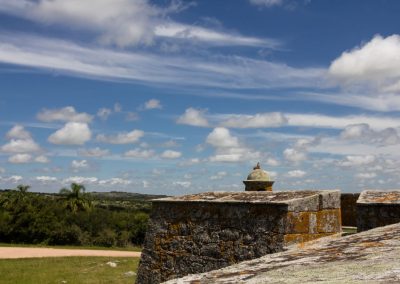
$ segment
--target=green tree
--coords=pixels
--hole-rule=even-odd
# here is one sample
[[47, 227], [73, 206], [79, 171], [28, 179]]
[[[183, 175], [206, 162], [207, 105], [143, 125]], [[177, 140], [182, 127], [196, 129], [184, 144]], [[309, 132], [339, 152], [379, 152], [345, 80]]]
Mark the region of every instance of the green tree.
[[85, 193], [85, 188], [82, 184], [72, 183], [69, 189], [67, 188], [63, 188], [60, 190], [60, 194], [62, 194], [65, 198], [65, 207], [71, 211], [71, 212], [75, 213], [79, 211], [89, 211], [92, 207], [92, 203], [90, 199], [88, 197], [87, 193]]

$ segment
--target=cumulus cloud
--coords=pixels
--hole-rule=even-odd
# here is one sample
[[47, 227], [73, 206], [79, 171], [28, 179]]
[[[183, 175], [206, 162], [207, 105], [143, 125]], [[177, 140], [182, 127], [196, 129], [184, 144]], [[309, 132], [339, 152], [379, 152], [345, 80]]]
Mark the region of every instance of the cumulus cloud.
[[91, 131], [87, 123], [77, 122], [67, 122], [64, 127], [58, 130], [49, 136], [48, 140], [50, 143], [62, 145], [82, 145], [91, 139]]
[[2, 182], [19, 183], [23, 180], [23, 177], [18, 175], [11, 175], [13, 176], [5, 177], [0, 177], [0, 181]]
[[215, 162], [238, 162], [251, 159], [257, 159], [260, 157], [260, 153], [256, 151], [251, 150], [241, 143], [237, 137], [233, 136], [227, 128], [217, 127], [208, 135], [205, 142], [215, 148], [215, 154], [209, 158], [210, 161]]
[[138, 148], [134, 148], [136, 149], [130, 150], [124, 153], [124, 156], [127, 157], [132, 158], [147, 159], [155, 156], [155, 152], [152, 150], [145, 150]]
[[79, 171], [83, 169], [87, 169], [89, 168], [89, 164], [87, 160], [73, 160], [71, 163], [71, 167], [73, 171]]
[[31, 139], [11, 139], [11, 141], [1, 147], [1, 151], [8, 153], [28, 153], [40, 151], [40, 148], [38, 144]]
[[208, 135], [205, 142], [215, 147], [222, 148], [234, 148], [239, 147], [239, 139], [236, 137], [232, 136], [229, 130], [229, 129], [221, 127], [217, 127]]
[[96, 139], [101, 142], [113, 144], [129, 144], [138, 142], [144, 135], [144, 132], [141, 130], [132, 130], [134, 131], [118, 133], [117, 135], [111, 135], [109, 136], [102, 134], [97, 135]]
[[37, 176], [35, 179], [40, 182], [45, 183], [56, 182], [59, 180], [55, 177], [47, 176]]
[[400, 142], [400, 138], [398, 132], [395, 128], [386, 128], [380, 131], [371, 129], [369, 125], [364, 123], [365, 124], [361, 124], [349, 125], [342, 131], [340, 135], [342, 139], [351, 140], [357, 140], [366, 143], [379, 144], [377, 145], [383, 146], [399, 144]]
[[283, 154], [286, 160], [293, 162], [299, 162], [304, 160], [307, 159], [307, 155], [305, 151], [303, 150], [291, 148], [288, 148], [284, 150]]
[[84, 185], [89, 184], [95, 184], [98, 182], [98, 178], [96, 177], [88, 177], [76, 176], [72, 176], [74, 177], [69, 177], [64, 179], [63, 182], [65, 184], [73, 183], [84, 184]]
[[48, 122], [60, 121], [63, 122], [73, 122], [90, 123], [94, 117], [86, 113], [80, 113], [76, 112], [75, 108], [71, 106], [68, 106], [63, 108], [57, 109], [44, 109], [40, 112], [37, 115], [37, 119], [41, 121]]
[[347, 85], [356, 84], [372, 86], [383, 92], [391, 92], [400, 93], [400, 57], [398, 56], [400, 52], [400, 36], [395, 34], [387, 37], [383, 37], [379, 35], [374, 36], [370, 41], [349, 51], [344, 52], [341, 56], [332, 62], [329, 69], [330, 75]]
[[304, 177], [307, 173], [305, 171], [299, 170], [292, 170], [287, 173], [287, 176], [290, 178], [300, 178]]
[[177, 121], [178, 124], [184, 124], [194, 126], [207, 127], [209, 124], [207, 120], [204, 115], [206, 111], [207, 110], [202, 110], [193, 108], [189, 108], [185, 110], [185, 113], [178, 118]]
[[264, 113], [252, 115], [223, 115], [227, 118], [221, 122], [221, 126], [235, 128], [263, 128], [276, 127], [280, 127], [286, 124], [287, 120], [283, 114], [276, 112], [271, 113]]
[[173, 159], [180, 158], [182, 155], [182, 153], [178, 151], [169, 150], [165, 150], [161, 155], [160, 157], [166, 159]]
[[32, 155], [28, 154], [15, 154], [17, 155], [10, 156], [8, 160], [11, 163], [18, 164], [22, 164], [31, 162], [32, 158]]
[[372, 163], [375, 162], [376, 159], [374, 155], [347, 155], [344, 160], [339, 162], [339, 165], [342, 166], [346, 167], [361, 166], [367, 165]]
[[97, 113], [97, 116], [102, 120], [107, 120], [110, 115], [112, 114], [112, 110], [107, 108], [100, 108]]
[[160, 101], [156, 99], [152, 99], [148, 101], [144, 104], [144, 108], [145, 110], [158, 109], [162, 109], [162, 106]]
[[6, 137], [9, 139], [15, 138], [16, 139], [29, 139], [31, 138], [31, 134], [26, 130], [25, 130], [23, 126], [19, 125], [15, 125], [12, 129], [7, 132]]
[[102, 149], [98, 147], [94, 147], [96, 148], [84, 149], [80, 149], [78, 152], [79, 155], [87, 157], [102, 157], [106, 156], [110, 154], [110, 151], [107, 149]]
[[119, 178], [111, 178], [109, 179], [99, 180], [99, 185], [110, 185], [114, 186], [119, 185], [128, 185], [132, 184], [132, 181], [130, 180]]
[[44, 155], [40, 155], [40, 156], [35, 157], [34, 161], [38, 163], [49, 163], [50, 161], [48, 157]]

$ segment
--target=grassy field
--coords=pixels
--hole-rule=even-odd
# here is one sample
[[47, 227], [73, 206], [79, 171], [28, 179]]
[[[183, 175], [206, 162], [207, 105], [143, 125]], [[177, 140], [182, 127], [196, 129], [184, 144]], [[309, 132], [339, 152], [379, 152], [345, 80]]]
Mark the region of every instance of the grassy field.
[[37, 248], [35, 247], [46, 248], [67, 249], [82, 249], [103, 250], [132, 251], [139, 252], [143, 249], [142, 248], [138, 246], [118, 247], [111, 247], [91, 246], [69, 246], [65, 245], [61, 246], [54, 246], [35, 244], [24, 244], [4, 243], [0, 243], [0, 247], [32, 247]]
[[[68, 283], [83, 283], [87, 284], [104, 283], [134, 283], [139, 262], [139, 258], [121, 258], [99, 257], [63, 257], [61, 258], [40, 258], [8, 260], [0, 260], [0, 284], [15, 284], [13, 283], [23, 284]], [[116, 263], [116, 267], [111, 266]]]

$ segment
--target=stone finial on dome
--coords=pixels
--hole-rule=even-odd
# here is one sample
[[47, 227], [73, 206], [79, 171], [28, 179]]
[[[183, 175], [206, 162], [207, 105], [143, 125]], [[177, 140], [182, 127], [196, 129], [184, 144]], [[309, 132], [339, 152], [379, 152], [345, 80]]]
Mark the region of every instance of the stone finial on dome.
[[253, 171], [247, 176], [247, 180], [243, 181], [246, 187], [245, 186], [245, 191], [272, 191], [272, 186], [274, 182], [275, 181], [271, 181], [269, 174], [264, 170], [262, 170], [259, 161], [255, 167], [253, 167]]

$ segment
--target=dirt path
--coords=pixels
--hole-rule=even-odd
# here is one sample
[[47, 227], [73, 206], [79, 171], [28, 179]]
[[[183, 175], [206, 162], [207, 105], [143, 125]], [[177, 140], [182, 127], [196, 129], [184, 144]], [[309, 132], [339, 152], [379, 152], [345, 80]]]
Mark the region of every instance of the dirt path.
[[123, 251], [104, 250], [72, 249], [59, 249], [47, 248], [13, 247], [0, 247], [0, 259], [9, 259], [26, 258], [49, 257], [54, 257], [77, 256], [95, 256], [118, 257], [140, 257], [141, 252]]

